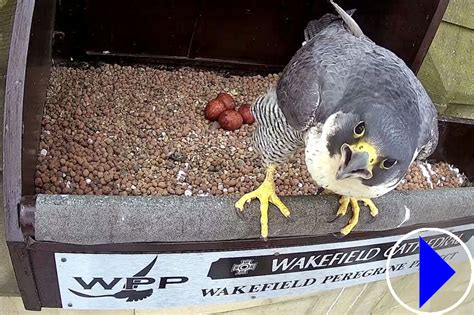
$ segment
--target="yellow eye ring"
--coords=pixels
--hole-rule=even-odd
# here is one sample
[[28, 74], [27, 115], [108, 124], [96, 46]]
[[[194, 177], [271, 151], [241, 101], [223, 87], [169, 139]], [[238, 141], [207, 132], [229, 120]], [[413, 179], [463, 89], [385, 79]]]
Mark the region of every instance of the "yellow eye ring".
[[353, 132], [354, 138], [358, 138], [362, 137], [365, 133], [365, 123], [364, 121], [360, 121], [354, 128]]
[[387, 170], [391, 168], [396, 164], [397, 164], [397, 160], [388, 158], [388, 159], [383, 160], [380, 164], [380, 168]]

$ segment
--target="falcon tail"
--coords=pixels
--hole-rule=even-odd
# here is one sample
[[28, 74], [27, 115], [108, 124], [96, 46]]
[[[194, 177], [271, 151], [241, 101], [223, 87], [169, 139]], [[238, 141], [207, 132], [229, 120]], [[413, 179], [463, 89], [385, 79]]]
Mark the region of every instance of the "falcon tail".
[[363, 34], [362, 30], [360, 28], [353, 18], [338, 5], [332, 0], [330, 0], [330, 2], [334, 7], [337, 12], [341, 17], [352, 33], [357, 37], [361, 37]]

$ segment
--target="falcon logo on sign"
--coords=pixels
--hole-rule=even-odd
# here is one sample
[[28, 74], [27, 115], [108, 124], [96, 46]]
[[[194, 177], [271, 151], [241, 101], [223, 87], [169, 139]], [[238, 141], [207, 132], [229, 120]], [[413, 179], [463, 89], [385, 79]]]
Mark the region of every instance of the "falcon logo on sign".
[[[139, 289], [143, 286], [149, 286], [156, 282], [156, 279], [152, 277], [146, 277], [155, 264], [157, 260], [156, 256], [148, 265], [131, 277], [124, 278], [120, 277], [116, 277], [106, 280], [101, 277], [95, 277], [88, 282], [81, 277], [73, 277], [84, 290], [92, 290], [96, 285], [102, 287], [104, 291], [108, 292], [114, 290], [120, 282], [126, 281], [122, 288], [122, 289], [114, 293], [94, 295], [79, 292], [69, 288], [69, 291], [78, 296], [85, 298], [99, 298], [112, 297], [116, 299], [124, 299], [128, 302], [134, 302], [146, 299], [154, 293], [153, 288]], [[188, 281], [188, 277], [161, 277], [159, 283], [158, 289], [165, 289], [168, 284], [174, 284], [183, 283]]]

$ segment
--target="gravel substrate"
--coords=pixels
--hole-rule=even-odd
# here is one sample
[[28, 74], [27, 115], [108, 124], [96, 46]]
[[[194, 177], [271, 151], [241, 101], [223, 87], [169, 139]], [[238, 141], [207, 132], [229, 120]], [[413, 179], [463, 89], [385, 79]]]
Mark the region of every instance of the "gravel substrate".
[[[112, 65], [106, 65], [95, 68], [75, 68], [59, 66], [53, 66], [42, 125], [42, 131], [35, 183], [37, 193], [139, 195], [239, 195], [255, 189], [265, 177], [257, 154], [252, 150], [250, 137], [255, 127], [246, 125], [235, 131], [225, 131], [219, 128], [217, 122], [209, 122], [204, 117], [203, 110], [209, 100], [214, 98], [220, 92], [227, 92], [234, 96], [238, 104], [250, 103], [270, 86], [276, 83], [278, 75], [240, 77], [186, 68], [171, 71], [142, 66], [135, 67]], [[465, 184], [464, 176], [446, 163], [426, 164], [415, 163], [411, 168], [405, 179], [397, 189], [421, 189], [441, 187], [458, 187]], [[316, 194], [317, 188], [312, 182], [304, 164], [303, 151], [279, 168], [276, 180], [278, 195]]]

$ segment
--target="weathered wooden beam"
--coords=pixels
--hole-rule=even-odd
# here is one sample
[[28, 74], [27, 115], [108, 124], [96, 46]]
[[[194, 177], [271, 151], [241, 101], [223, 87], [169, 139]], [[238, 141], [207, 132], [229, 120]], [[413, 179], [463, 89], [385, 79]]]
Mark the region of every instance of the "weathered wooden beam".
[[[13, 20], [15, 12], [16, 2], [15, 0], [0, 0], [0, 120], [3, 121], [5, 86], [6, 74]], [[4, 208], [0, 206], [0, 295], [18, 295], [19, 293], [17, 284], [14, 275], [5, 240]], [[2, 178], [0, 178], [0, 204], [3, 204], [3, 189]], [[0, 165], [2, 165], [3, 156], [0, 155]], [[0, 135], [3, 135], [3, 129], [0, 127]], [[3, 177], [3, 167], [0, 172], [0, 176]], [[3, 143], [0, 141], [0, 151], [1, 151]]]

